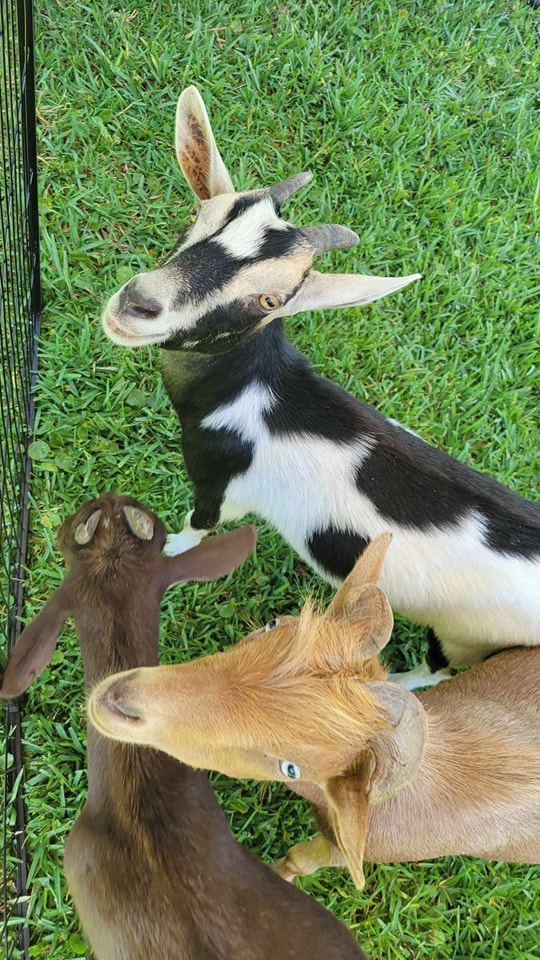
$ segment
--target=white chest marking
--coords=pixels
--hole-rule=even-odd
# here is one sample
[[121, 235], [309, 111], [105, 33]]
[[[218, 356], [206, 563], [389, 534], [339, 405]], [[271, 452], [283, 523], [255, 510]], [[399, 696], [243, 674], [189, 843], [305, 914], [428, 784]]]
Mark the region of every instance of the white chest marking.
[[258, 382], [247, 387], [234, 402], [219, 408], [203, 420], [202, 426], [211, 429], [233, 429], [243, 440], [253, 443], [253, 460], [246, 472], [230, 479], [221, 513], [221, 520], [237, 519], [250, 512], [258, 513], [271, 522], [301, 555], [306, 556], [306, 535], [317, 529], [324, 529], [330, 524], [356, 531], [362, 521], [360, 497], [355, 485], [356, 471], [369, 454], [375, 441], [359, 439], [350, 443], [337, 442], [315, 435], [299, 432], [282, 435], [272, 434], [264, 421], [264, 415], [277, 401], [271, 390]]

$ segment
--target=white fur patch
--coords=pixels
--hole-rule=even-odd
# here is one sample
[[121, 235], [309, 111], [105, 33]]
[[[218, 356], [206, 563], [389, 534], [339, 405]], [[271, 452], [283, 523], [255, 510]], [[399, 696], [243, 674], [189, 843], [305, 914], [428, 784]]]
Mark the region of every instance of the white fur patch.
[[387, 679], [398, 684], [404, 688], [411, 691], [416, 689], [430, 687], [437, 685], [441, 682], [452, 678], [452, 671], [448, 668], [442, 668], [436, 671], [432, 672], [427, 664], [424, 660], [418, 667], [402, 673], [389, 674]]
[[203, 201], [199, 204], [199, 214], [184, 243], [179, 246], [173, 256], [195, 244], [207, 240], [220, 228], [238, 198], [238, 194], [230, 194], [224, 193], [209, 200]]
[[254, 205], [249, 207], [222, 230], [215, 238], [216, 242], [223, 247], [228, 254], [239, 259], [255, 257], [258, 253], [264, 239], [265, 232], [268, 227], [285, 230], [288, 225], [276, 215], [272, 204], [269, 198], [264, 198]]

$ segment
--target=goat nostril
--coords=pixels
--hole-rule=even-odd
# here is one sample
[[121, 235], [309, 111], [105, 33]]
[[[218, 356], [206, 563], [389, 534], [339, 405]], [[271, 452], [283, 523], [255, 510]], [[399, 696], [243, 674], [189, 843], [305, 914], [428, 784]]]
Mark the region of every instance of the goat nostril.
[[162, 312], [162, 307], [156, 300], [149, 300], [142, 303], [136, 303], [129, 301], [125, 304], [123, 311], [125, 315], [136, 319], [151, 320], [157, 319]]
[[115, 690], [113, 686], [105, 694], [102, 701], [107, 710], [114, 715], [122, 718], [131, 722], [136, 722], [142, 720], [139, 709], [134, 705], [123, 698], [121, 691]]

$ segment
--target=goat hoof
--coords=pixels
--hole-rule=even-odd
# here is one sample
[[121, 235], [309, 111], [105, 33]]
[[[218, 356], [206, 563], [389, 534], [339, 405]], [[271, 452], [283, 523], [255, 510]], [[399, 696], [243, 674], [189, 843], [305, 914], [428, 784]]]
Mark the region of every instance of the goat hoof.
[[199, 532], [188, 529], [184, 529], [181, 533], [168, 535], [166, 541], [163, 552], [167, 556], [176, 556], [199, 545], [203, 537]]
[[290, 883], [294, 883], [296, 875], [292, 872], [290, 867], [287, 862], [287, 858], [285, 857], [275, 861], [270, 865], [272, 870], [277, 873], [285, 880]]

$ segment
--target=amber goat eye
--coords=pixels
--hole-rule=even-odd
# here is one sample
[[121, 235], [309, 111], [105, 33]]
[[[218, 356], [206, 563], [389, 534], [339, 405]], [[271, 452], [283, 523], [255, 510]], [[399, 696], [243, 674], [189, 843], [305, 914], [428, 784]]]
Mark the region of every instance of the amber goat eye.
[[276, 295], [270, 294], [264, 294], [259, 297], [259, 302], [262, 308], [266, 310], [272, 310], [276, 309], [279, 305], [279, 301]]
[[192, 209], [190, 216], [190, 221], [191, 223], [195, 223], [198, 218], [200, 211], [200, 206], [198, 206]]

